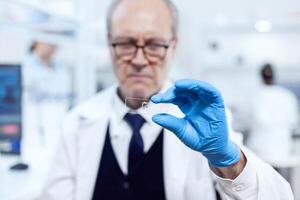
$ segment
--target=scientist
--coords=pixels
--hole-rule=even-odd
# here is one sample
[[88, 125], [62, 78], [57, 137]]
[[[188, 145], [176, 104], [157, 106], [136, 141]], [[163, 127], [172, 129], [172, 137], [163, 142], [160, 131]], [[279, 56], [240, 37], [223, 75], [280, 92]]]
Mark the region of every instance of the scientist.
[[[56, 144], [62, 123], [63, 116], [67, 112], [70, 105], [71, 87], [71, 83], [70, 74], [66, 68], [58, 61], [54, 57], [57, 51], [57, 46], [51, 43], [42, 41], [34, 41], [31, 46], [30, 52], [24, 60], [22, 67], [22, 73], [24, 93], [23, 98], [24, 129], [23, 148], [24, 152], [22, 152], [24, 157], [31, 157], [31, 154], [39, 150], [33, 148], [42, 146], [43, 150], [44, 150], [46, 146], [53, 149]], [[48, 150], [55, 152], [49, 149], [45, 149]]]
[[261, 78], [263, 83], [253, 100], [253, 117], [251, 129], [252, 129], [247, 142], [248, 147], [266, 161], [272, 163], [276, 160], [283, 160], [289, 156], [291, 152], [292, 142], [292, 131], [296, 128], [298, 121], [298, 103], [294, 94], [281, 86], [275, 84], [275, 73], [271, 64], [265, 64], [261, 69]]
[[[108, 13], [107, 22], [108, 39], [115, 73], [119, 84], [106, 90], [74, 110], [66, 121], [64, 133], [47, 183], [40, 199], [75, 199], [79, 200], [98, 199], [104, 200], [125, 199], [136, 200], [144, 199], [195, 200], [201, 199], [212, 200], [217, 199], [215, 189], [217, 189], [222, 199], [294, 199], [289, 185], [276, 171], [230, 139], [226, 119], [222, 97], [214, 87], [204, 82], [186, 79], [178, 81], [170, 85], [167, 80], [171, 62], [175, 52], [178, 39], [177, 35], [178, 27], [177, 11], [174, 5], [168, 0], [120, 0], [114, 1]], [[141, 104], [133, 101], [127, 104], [129, 108], [124, 108], [124, 102], [128, 97], [145, 98], [152, 98], [147, 108], [140, 108]], [[155, 106], [169, 106], [167, 114], [155, 114]]]

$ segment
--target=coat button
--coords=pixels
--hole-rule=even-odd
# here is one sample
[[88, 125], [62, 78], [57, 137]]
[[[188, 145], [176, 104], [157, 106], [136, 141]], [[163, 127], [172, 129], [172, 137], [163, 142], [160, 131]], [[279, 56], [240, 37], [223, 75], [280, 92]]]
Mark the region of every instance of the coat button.
[[127, 190], [128, 188], [129, 190], [130, 185], [128, 181], [124, 181], [123, 184], [123, 188]]
[[244, 184], [240, 183], [242, 184], [238, 184], [234, 185], [234, 190], [237, 192], [244, 190], [245, 186], [244, 188]]

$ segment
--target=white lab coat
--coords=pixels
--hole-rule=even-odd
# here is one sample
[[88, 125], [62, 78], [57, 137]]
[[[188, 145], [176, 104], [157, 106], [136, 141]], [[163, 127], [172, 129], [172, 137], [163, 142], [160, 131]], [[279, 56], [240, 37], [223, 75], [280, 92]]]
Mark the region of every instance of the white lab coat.
[[281, 160], [287, 157], [291, 153], [292, 139], [292, 131], [297, 126], [298, 118], [298, 106], [296, 97], [288, 90], [276, 85], [270, 86], [262, 86], [253, 99], [253, 116], [251, 129], [252, 129], [248, 139], [247, 144], [251, 150], [252, 150], [263, 159], [271, 162], [277, 159]]
[[[66, 119], [64, 133], [56, 155], [50, 175], [44, 190], [41, 196], [42, 200], [88, 200], [92, 198], [93, 192], [106, 133], [109, 118], [112, 105], [111, 100], [116, 88], [113, 87], [103, 92], [102, 92], [87, 102], [75, 109]], [[164, 180], [166, 196], [168, 200], [197, 200], [201, 199], [210, 200], [215, 200], [215, 194], [211, 172], [205, 158], [198, 152], [192, 150], [187, 147], [172, 133], [166, 131], [164, 135], [163, 154]], [[258, 200], [289, 200], [293, 199], [289, 184], [276, 172], [269, 166], [246, 150], [243, 150], [247, 157], [249, 164], [255, 167], [256, 173], [258, 180]], [[222, 195], [228, 194], [226, 199], [240, 199], [237, 197], [233, 197], [229, 198], [230, 195], [238, 194], [235, 190], [236, 185], [232, 184], [224, 188], [224, 185], [220, 185]], [[238, 185], [241, 190], [243, 185]], [[247, 187], [247, 180], [244, 185]]]

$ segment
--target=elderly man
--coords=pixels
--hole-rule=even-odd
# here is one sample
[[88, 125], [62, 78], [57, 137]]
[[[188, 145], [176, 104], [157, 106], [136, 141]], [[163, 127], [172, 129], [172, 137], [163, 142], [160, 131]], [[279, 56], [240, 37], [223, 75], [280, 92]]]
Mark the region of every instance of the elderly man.
[[[108, 89], [74, 110], [66, 121], [65, 128], [50, 177], [43, 193], [42, 199], [76, 199], [80, 200], [97, 199], [122, 199], [126, 200], [147, 199], [156, 199], [183, 200], [202, 199], [211, 200], [219, 198], [224, 199], [293, 199], [289, 184], [269, 166], [244, 149], [240, 147], [230, 139], [226, 119], [222, 97], [214, 87], [206, 83], [194, 80], [179, 80], [175, 84], [171, 84], [167, 81], [170, 64], [175, 52], [178, 40], [177, 33], [177, 12], [173, 4], [167, 0], [119, 0], [113, 2], [107, 16], [108, 39], [115, 73], [119, 84]], [[148, 104], [147, 108], [143, 109], [138, 99], [149, 99], [153, 101]], [[164, 109], [164, 105], [168, 107], [167, 114], [157, 113], [157, 107]], [[133, 98], [138, 101], [127, 101]], [[128, 107], [123, 107], [125, 101]]]

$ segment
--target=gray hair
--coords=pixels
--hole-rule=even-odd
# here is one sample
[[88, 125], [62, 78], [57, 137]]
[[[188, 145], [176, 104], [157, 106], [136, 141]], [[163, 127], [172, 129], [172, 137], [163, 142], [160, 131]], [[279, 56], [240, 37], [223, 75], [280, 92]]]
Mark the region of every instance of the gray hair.
[[[174, 3], [170, 0], [163, 0], [166, 4], [168, 8], [170, 11], [172, 19], [172, 25], [171, 30], [172, 28], [172, 33], [175, 35], [177, 35], [178, 31], [179, 23], [178, 10]], [[106, 21], [107, 31], [109, 34], [111, 30], [111, 26], [112, 16], [115, 9], [121, 1], [122, 0], [113, 0], [109, 7], [107, 14]]]

